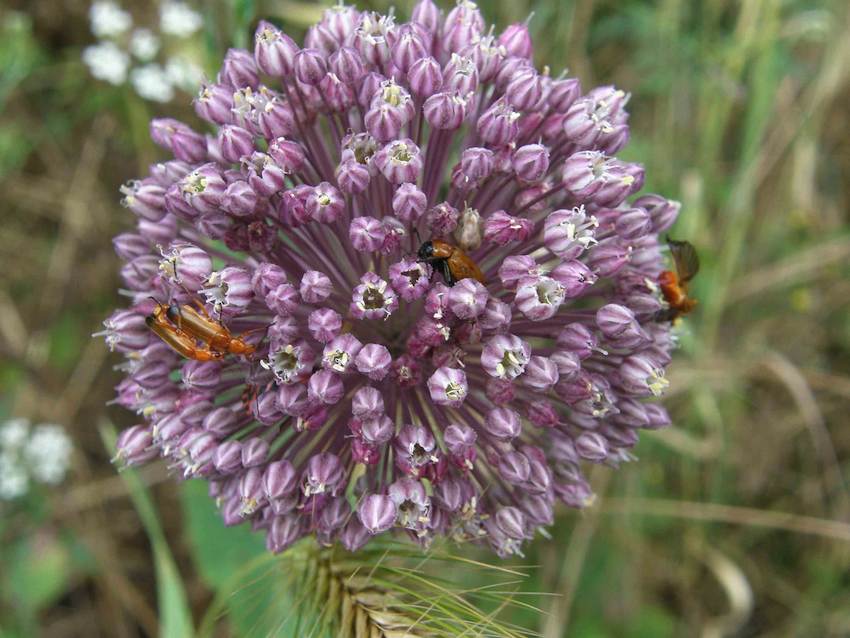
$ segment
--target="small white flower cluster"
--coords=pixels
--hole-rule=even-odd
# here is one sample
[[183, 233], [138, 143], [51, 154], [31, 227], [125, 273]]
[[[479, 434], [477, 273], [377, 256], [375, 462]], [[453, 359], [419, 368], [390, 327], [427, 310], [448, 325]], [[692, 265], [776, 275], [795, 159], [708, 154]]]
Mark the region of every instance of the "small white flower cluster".
[[183, 52], [172, 55], [163, 64], [155, 60], [162, 49], [163, 40], [184, 41], [192, 36], [202, 27], [203, 17], [181, 0], [164, 0], [160, 7], [159, 34], [149, 28], [142, 27], [134, 29], [132, 16], [112, 0], [97, 0], [90, 6], [89, 17], [92, 32], [100, 41], [96, 44], [89, 46], [83, 51], [82, 58], [95, 78], [117, 85], [123, 84], [128, 78], [136, 92], [144, 99], [164, 103], [172, 100], [177, 89], [189, 92], [196, 91], [202, 78], [202, 71], [199, 65]]
[[0, 425], [0, 500], [11, 500], [26, 494], [31, 482], [53, 485], [60, 483], [64, 478], [69, 467], [72, 449], [71, 441], [62, 426], [53, 424], [42, 424], [32, 427], [28, 419], [22, 418], [15, 418]]

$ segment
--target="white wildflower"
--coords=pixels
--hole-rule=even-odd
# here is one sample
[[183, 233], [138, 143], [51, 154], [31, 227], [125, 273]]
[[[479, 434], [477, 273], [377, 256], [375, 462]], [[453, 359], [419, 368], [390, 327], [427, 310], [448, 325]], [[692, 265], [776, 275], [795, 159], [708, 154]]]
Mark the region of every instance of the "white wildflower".
[[20, 448], [28, 436], [30, 423], [27, 419], [21, 418], [16, 418], [8, 421], [0, 427], [0, 449], [7, 451]]
[[183, 2], [166, 0], [162, 5], [160, 11], [160, 26], [163, 33], [173, 35], [180, 38], [187, 37], [191, 35], [201, 28], [203, 21], [202, 16]]
[[160, 46], [159, 38], [150, 30], [146, 28], [141, 28], [135, 30], [132, 34], [129, 45], [130, 52], [138, 59], [144, 61], [151, 61], [156, 55]]
[[36, 427], [30, 439], [27, 443], [24, 452], [28, 467], [32, 476], [36, 481], [53, 485], [60, 483], [64, 478], [70, 463], [72, 445], [70, 440], [62, 427], [54, 424], [44, 424]]
[[108, 82], [115, 85], [119, 85], [125, 82], [130, 61], [128, 55], [112, 42], [103, 42], [87, 47], [83, 52], [82, 59], [94, 77]]
[[11, 500], [21, 496], [26, 493], [28, 485], [28, 478], [24, 469], [16, 462], [16, 458], [11, 454], [3, 453], [0, 457], [0, 500]]
[[134, 69], [131, 74], [131, 81], [137, 93], [142, 97], [149, 100], [163, 103], [171, 100], [174, 96], [174, 89], [166, 72], [160, 65], [153, 63]]
[[132, 26], [132, 16], [115, 3], [108, 0], [102, 0], [92, 4], [89, 11], [89, 16], [92, 32], [97, 36], [101, 38], [115, 36], [125, 32]]
[[165, 66], [165, 72], [173, 85], [189, 92], [196, 92], [199, 88], [203, 79], [203, 70], [197, 65], [183, 57], [173, 57], [168, 60]]

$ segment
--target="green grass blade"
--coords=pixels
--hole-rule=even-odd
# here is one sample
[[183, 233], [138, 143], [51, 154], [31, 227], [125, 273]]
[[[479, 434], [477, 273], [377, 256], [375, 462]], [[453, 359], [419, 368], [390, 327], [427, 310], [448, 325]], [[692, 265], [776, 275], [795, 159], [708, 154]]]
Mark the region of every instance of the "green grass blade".
[[[155, 506], [146, 487], [136, 472], [130, 468], [120, 473], [151, 544], [154, 557], [160, 625], [160, 637], [165, 638], [185, 638], [194, 635], [191, 612], [184, 586], [163, 530], [160, 524]], [[112, 424], [103, 424], [100, 428], [101, 438], [110, 454], [114, 452], [117, 434]]]

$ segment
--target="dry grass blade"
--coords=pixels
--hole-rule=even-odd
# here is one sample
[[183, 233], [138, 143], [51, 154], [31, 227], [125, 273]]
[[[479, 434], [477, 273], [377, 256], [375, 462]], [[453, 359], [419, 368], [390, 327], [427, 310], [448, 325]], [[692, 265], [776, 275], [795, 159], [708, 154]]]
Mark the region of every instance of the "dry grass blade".
[[791, 513], [734, 506], [722, 504], [647, 498], [622, 498], [608, 497], [601, 506], [601, 512], [616, 514], [631, 514], [677, 518], [716, 523], [722, 523], [765, 528], [812, 535], [850, 543], [850, 524], [842, 522]]

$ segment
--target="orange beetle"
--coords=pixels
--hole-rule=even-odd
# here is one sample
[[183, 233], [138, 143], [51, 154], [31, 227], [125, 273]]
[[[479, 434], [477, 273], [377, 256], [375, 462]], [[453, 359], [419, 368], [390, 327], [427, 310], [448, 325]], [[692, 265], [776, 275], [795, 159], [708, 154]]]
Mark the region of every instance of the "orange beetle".
[[184, 357], [199, 361], [210, 361], [220, 359], [224, 354], [213, 350], [207, 346], [199, 346], [195, 337], [182, 330], [168, 321], [167, 316], [168, 307], [158, 303], [151, 315], [146, 317], [146, 325], [169, 346]]
[[679, 317], [692, 311], [698, 301], [688, 296], [688, 284], [699, 271], [699, 260], [695, 249], [690, 242], [673, 240], [668, 238], [667, 242], [674, 260], [676, 271], [664, 271], [660, 274], [658, 282], [663, 296], [669, 307], [656, 313], [656, 321], [673, 321]]
[[422, 244], [417, 252], [419, 260], [430, 264], [441, 273], [447, 285], [453, 286], [457, 281], [468, 278], [475, 279], [483, 284], [486, 283], [483, 273], [475, 262], [461, 249], [441, 240], [429, 240]]
[[181, 330], [206, 343], [210, 349], [217, 352], [248, 356], [252, 355], [256, 350], [255, 346], [247, 342], [241, 337], [234, 337], [226, 327], [209, 316], [202, 304], [197, 303], [200, 313], [187, 303], [181, 306], [174, 304], [169, 305], [166, 312], [168, 319]]

